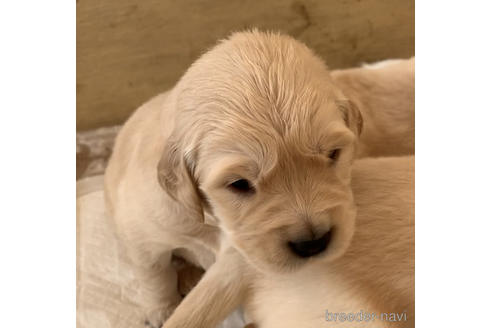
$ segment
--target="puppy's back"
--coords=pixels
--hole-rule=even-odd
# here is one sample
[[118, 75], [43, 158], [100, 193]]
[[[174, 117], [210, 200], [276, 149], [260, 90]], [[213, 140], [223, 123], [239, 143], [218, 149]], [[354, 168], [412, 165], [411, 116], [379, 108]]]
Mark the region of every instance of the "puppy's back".
[[361, 145], [358, 157], [395, 156], [414, 154], [415, 98], [415, 60], [412, 58], [407, 60], [391, 60], [356, 68], [331, 71], [331, 75], [336, 84], [348, 98], [353, 100], [358, 106], [363, 116], [364, 126], [361, 136]]
[[[124, 177], [131, 175], [131, 178], [140, 179], [139, 185], [148, 181], [142, 177], [136, 175], [134, 172], [141, 172], [152, 176], [152, 180], [156, 180], [157, 161], [162, 147], [161, 142], [160, 120], [161, 114], [165, 101], [168, 96], [167, 92], [159, 95], [151, 99], [137, 109], [125, 123], [117, 136], [113, 150], [105, 172], [105, 192], [106, 204], [109, 214], [113, 214], [113, 208], [118, 200], [118, 190]], [[148, 168], [154, 169], [149, 173]]]

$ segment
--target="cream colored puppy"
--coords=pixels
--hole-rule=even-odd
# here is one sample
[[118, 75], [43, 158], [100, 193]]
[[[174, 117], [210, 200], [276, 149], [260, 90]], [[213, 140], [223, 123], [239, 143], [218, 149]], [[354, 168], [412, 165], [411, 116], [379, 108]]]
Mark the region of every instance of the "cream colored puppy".
[[[384, 154], [389, 155], [413, 154], [414, 116], [414, 58], [407, 60], [393, 60], [376, 63], [362, 68], [334, 71], [332, 75], [346, 93], [351, 94], [357, 103], [361, 103], [362, 98], [368, 105], [369, 110], [363, 111], [364, 119], [369, 121], [369, 128], [363, 130], [359, 156], [370, 155], [376, 156]], [[238, 258], [231, 248], [219, 256], [218, 260], [211, 271], [185, 300], [170, 319], [166, 322], [165, 327], [195, 327], [199, 322], [201, 327], [213, 327], [235, 307], [241, 303], [255, 279], [251, 275], [251, 268]], [[391, 145], [385, 150], [384, 139], [390, 140], [386, 144]]]
[[358, 157], [367, 157], [405, 155], [414, 154], [415, 94], [415, 58], [405, 60], [388, 60], [357, 68], [332, 71], [331, 75], [336, 85], [341, 88], [345, 95], [354, 101], [361, 110], [364, 121], [364, 128], [360, 137], [361, 141], [358, 153]]
[[319, 262], [314, 262], [289, 275], [258, 274], [255, 278], [245, 306], [248, 314], [258, 328], [290, 327], [294, 328], [329, 327], [335, 326], [350, 327], [414, 327], [414, 157], [402, 157], [397, 158], [366, 159], [356, 161], [353, 166], [352, 187], [358, 210], [354, 235], [351, 244], [344, 255], [328, 264]]
[[[107, 201], [118, 232], [127, 247], [142, 285], [141, 305], [147, 310], [149, 323], [157, 327], [181, 300], [177, 291], [176, 274], [170, 264], [172, 252], [177, 250], [189, 260], [206, 268], [210, 266], [216, 253], [231, 248], [241, 253], [250, 265], [267, 272], [292, 272], [313, 258], [326, 262], [342, 254], [349, 244], [353, 231], [355, 212], [350, 185], [351, 164], [356, 150], [356, 141], [363, 125], [359, 110], [333, 83], [324, 63], [304, 45], [287, 36], [253, 31], [235, 34], [206, 53], [193, 65], [171, 91], [152, 100], [137, 110], [120, 132], [105, 177]], [[207, 271], [208, 278], [201, 282], [206, 290], [212, 282], [224, 279], [219, 265], [213, 265], [219, 269]], [[233, 266], [222, 256], [222, 263]], [[191, 327], [200, 325], [196, 321]]]
[[[209, 290], [226, 292], [221, 296], [223, 307], [215, 306], [210, 326], [237, 304], [248, 285], [240, 283], [232, 292], [229, 284], [241, 282], [234, 273], [243, 269], [242, 260], [238, 260], [237, 251], [251, 267], [266, 272], [293, 272], [311, 261], [327, 262], [341, 256], [349, 244], [353, 231], [355, 212], [350, 185], [351, 164], [356, 152], [356, 141], [362, 127], [362, 118], [357, 106], [335, 85], [323, 63], [307, 47], [287, 36], [253, 31], [235, 34], [212, 49], [195, 63], [172, 90], [155, 98], [137, 110], [125, 125], [118, 136], [105, 178], [107, 202], [118, 232], [127, 247], [142, 285], [141, 304], [146, 309], [149, 322], [156, 327], [166, 318], [180, 301], [176, 281], [176, 273], [170, 264], [171, 254], [177, 252], [194, 263], [209, 269], [218, 253], [218, 260], [165, 327], [182, 326], [181, 319], [188, 319], [187, 327], [208, 327], [194, 311], [197, 306], [211, 301]], [[234, 268], [229, 271], [231, 279], [223, 279], [226, 268]]]

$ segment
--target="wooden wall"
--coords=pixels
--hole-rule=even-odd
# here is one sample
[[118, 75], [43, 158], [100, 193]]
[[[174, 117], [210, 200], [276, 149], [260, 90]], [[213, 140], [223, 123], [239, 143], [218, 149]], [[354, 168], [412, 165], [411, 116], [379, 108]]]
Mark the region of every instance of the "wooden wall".
[[406, 0], [219, 0], [210, 1], [196, 0], [77, 0], [77, 130], [84, 130], [121, 123], [142, 103], [150, 97], [171, 87], [196, 58], [219, 39], [225, 37], [231, 32], [250, 27], [283, 31], [303, 41], [325, 59], [328, 65], [335, 69], [388, 58], [407, 57], [414, 55], [414, 0]]

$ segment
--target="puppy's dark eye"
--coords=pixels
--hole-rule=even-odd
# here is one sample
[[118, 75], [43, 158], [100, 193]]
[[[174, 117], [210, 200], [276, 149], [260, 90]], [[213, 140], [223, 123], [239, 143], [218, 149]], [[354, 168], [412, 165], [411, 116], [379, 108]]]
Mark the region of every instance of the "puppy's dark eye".
[[235, 181], [229, 185], [229, 188], [236, 192], [241, 193], [250, 193], [254, 192], [254, 188], [253, 187], [249, 181], [245, 179], [240, 179]]
[[331, 160], [336, 161], [338, 158], [340, 154], [341, 150], [339, 149], [334, 149], [329, 152], [328, 156]]

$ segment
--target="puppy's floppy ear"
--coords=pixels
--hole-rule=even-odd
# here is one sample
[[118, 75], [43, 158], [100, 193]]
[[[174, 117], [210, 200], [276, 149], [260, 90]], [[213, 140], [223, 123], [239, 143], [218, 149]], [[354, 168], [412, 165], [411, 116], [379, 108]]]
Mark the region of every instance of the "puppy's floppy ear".
[[363, 118], [361, 113], [358, 107], [353, 101], [349, 100], [336, 100], [336, 104], [341, 111], [345, 122], [349, 129], [353, 131], [355, 135], [359, 136], [362, 132], [363, 126]]
[[183, 205], [186, 209], [190, 211], [190, 216], [197, 218], [200, 222], [204, 222], [204, 215], [202, 205], [202, 201], [198, 187], [193, 175], [194, 163], [190, 155], [184, 154], [179, 142], [175, 142], [175, 138], [171, 137], [165, 147], [157, 168], [158, 174], [158, 180], [161, 186], [168, 194], [172, 198]]

